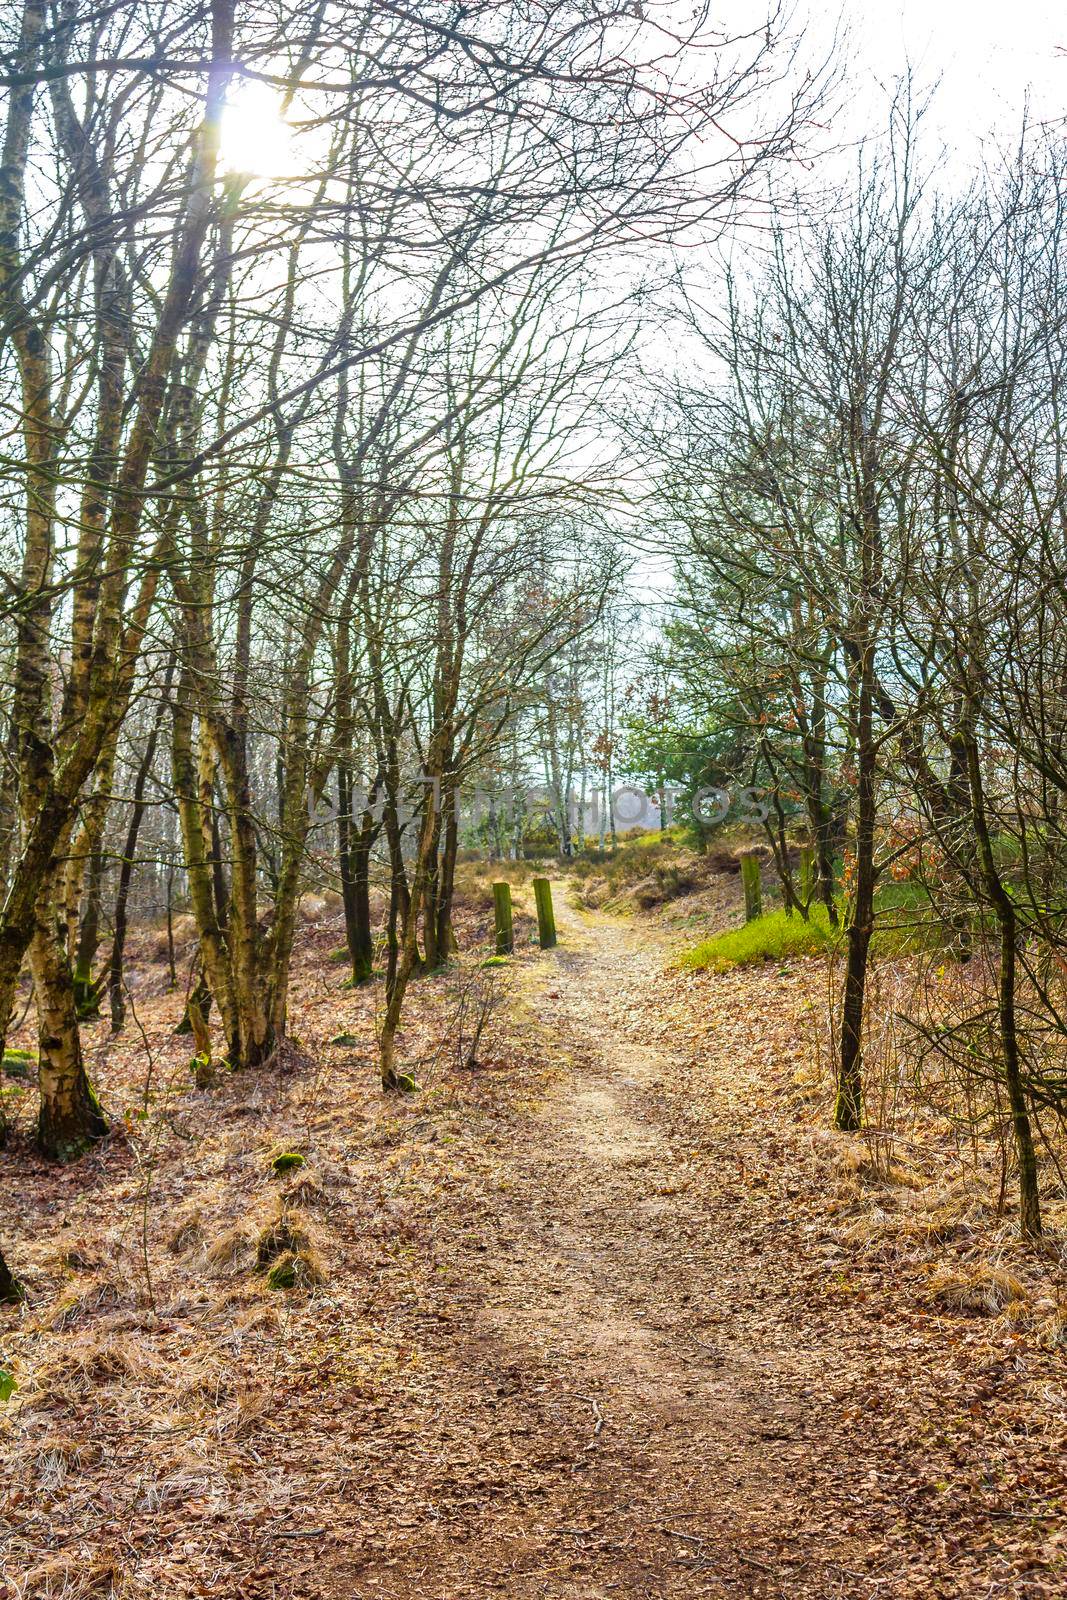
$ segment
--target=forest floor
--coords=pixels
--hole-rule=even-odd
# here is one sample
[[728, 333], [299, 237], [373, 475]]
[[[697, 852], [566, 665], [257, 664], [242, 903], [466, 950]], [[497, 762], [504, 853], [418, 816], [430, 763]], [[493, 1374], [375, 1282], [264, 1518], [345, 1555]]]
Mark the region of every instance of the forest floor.
[[[161, 1596], [567, 1600], [691, 1596], [1049, 1596], [1067, 1593], [1067, 1364], [1062, 1247], [1023, 1253], [974, 1190], [943, 1177], [934, 1204], [917, 1166], [873, 1164], [867, 1146], [818, 1131], [811, 1066], [821, 969], [813, 960], [716, 976], [671, 967], [674, 936], [655, 923], [575, 910], [557, 883], [558, 949], [518, 951], [482, 1065], [471, 1071], [439, 1045], [472, 993], [436, 979], [421, 984], [406, 1049], [422, 1053], [419, 1094], [386, 1100], [373, 1087], [373, 997], [338, 994], [327, 928], [306, 939], [292, 1009], [302, 1045], [281, 1070], [196, 1091], [180, 1076], [189, 1043], [170, 1039], [176, 997], [145, 997], [140, 1007], [156, 1085], [136, 1087], [139, 1037], [100, 1048], [102, 1090], [129, 1130], [72, 1172], [45, 1170], [19, 1142], [5, 1166], [4, 1239], [31, 1292], [23, 1312], [3, 1313], [0, 1349], [20, 1386], [4, 1408], [6, 1596]], [[322, 1281], [287, 1294], [268, 1291], [255, 1252], [279, 1214], [302, 1236]], [[304, 1154], [306, 1165], [279, 1179], [268, 1163], [279, 1148]], [[326, 1043], [341, 1022], [353, 1030], [350, 1045]]]

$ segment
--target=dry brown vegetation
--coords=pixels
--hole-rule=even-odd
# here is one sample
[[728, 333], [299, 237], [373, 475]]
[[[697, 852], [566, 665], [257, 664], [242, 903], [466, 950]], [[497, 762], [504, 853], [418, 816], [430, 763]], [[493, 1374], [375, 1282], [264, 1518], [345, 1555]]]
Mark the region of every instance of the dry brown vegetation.
[[[557, 886], [564, 940], [554, 955], [521, 940], [511, 969], [480, 970], [473, 952], [453, 972], [420, 981], [404, 1048], [421, 1084], [416, 1095], [382, 1097], [374, 1073], [376, 991], [339, 989], [337, 911], [328, 908], [301, 929], [290, 1047], [272, 1068], [197, 1087], [149, 934], [136, 960], [138, 1029], [114, 1043], [100, 1026], [90, 1035], [99, 1079], [122, 1128], [76, 1170], [46, 1168], [20, 1136], [3, 1172], [28, 1304], [2, 1313], [5, 1359], [19, 1387], [2, 1411], [8, 1494], [4, 1576], [13, 1600], [48, 1595], [556, 1595], [1049, 1595], [1062, 1592], [1067, 1300], [1063, 1196], [1049, 1189], [1048, 1237], [1024, 1248], [999, 1204], [998, 1141], [961, 1141], [950, 1120], [925, 1106], [905, 1134], [844, 1137], [824, 1131], [833, 1078], [817, 1049], [826, 970], [815, 960], [717, 975], [678, 971], [667, 924], [570, 910]], [[472, 1072], [453, 1038], [465, 984], [485, 980], [513, 985]], [[466, 949], [486, 948], [486, 906], [471, 866], [459, 924]], [[304, 1160], [278, 1174], [279, 1151]], [[341, 1026], [360, 1042], [330, 1046]]]

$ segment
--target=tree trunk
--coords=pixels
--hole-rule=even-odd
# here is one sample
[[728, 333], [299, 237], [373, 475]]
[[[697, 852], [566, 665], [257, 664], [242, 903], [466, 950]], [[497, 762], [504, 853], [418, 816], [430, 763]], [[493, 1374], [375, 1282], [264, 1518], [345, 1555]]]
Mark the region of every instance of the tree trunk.
[[385, 983], [386, 995], [390, 994], [397, 980], [400, 957], [400, 944], [399, 929], [402, 924], [399, 886], [396, 876], [392, 873], [390, 881], [390, 896], [386, 927], [386, 962]]
[[[203, 788], [198, 776], [198, 753], [194, 750], [191, 678], [188, 668], [183, 668], [175, 695], [172, 724], [172, 768], [179, 813], [191, 905], [197, 926], [201, 964], [205, 978], [218, 1007], [230, 1059], [238, 1053], [240, 1044], [227, 942], [219, 920], [210, 862], [210, 820], [202, 808]], [[208, 737], [201, 725], [200, 738]]]
[[16, 1304], [24, 1298], [24, 1292], [21, 1285], [9, 1268], [0, 1250], [0, 1304]]
[[[390, 994], [397, 981], [402, 961], [403, 930], [407, 928], [412, 897], [403, 856], [402, 836], [394, 794], [389, 793], [386, 798], [384, 817], [390, 860], [390, 904], [387, 928], [387, 954], [386, 993]], [[415, 936], [413, 974], [420, 964], [416, 932]]]
[[[426, 795], [416, 848], [414, 867], [402, 927], [402, 933], [397, 945], [395, 973], [386, 988], [386, 1008], [379, 1039], [379, 1055], [382, 1086], [388, 1090], [399, 1086], [395, 1057], [396, 1037], [407, 987], [419, 964], [418, 927], [430, 865], [431, 849], [436, 847], [438, 817], [431, 794]], [[398, 881], [394, 876], [393, 903], [399, 910]], [[439, 768], [431, 766], [431, 775], [439, 776]]]
[[874, 913], [875, 865], [874, 859], [876, 808], [875, 783], [875, 749], [873, 733], [873, 706], [868, 674], [867, 651], [860, 669], [857, 726], [857, 766], [858, 774], [855, 895], [848, 929], [845, 985], [842, 1003], [837, 1090], [834, 1113], [834, 1126], [843, 1131], [859, 1130], [862, 1118], [862, 1042], [865, 990]]
[[87, 880], [86, 904], [79, 929], [73, 975], [76, 1009], [78, 1017], [84, 1019], [99, 1016], [99, 987], [93, 977], [93, 964], [99, 947], [101, 935], [102, 885], [105, 861], [102, 850], [96, 848], [92, 853]]
[[54, 1161], [71, 1162], [107, 1133], [107, 1124], [84, 1069], [71, 970], [65, 949], [57, 936], [55, 878], [39, 898], [36, 928], [28, 952], [37, 1006], [39, 1038], [39, 1078], [41, 1101], [37, 1140], [42, 1153]]
[[426, 872], [426, 883], [423, 912], [423, 943], [426, 971], [433, 972], [443, 963], [446, 954], [438, 946], [438, 912], [441, 877], [441, 867], [439, 851], [441, 836], [441, 821], [439, 813], [435, 811], [433, 833], [430, 843]]
[[1000, 936], [1000, 963], [997, 1009], [1005, 1083], [1011, 1112], [1020, 1188], [1020, 1232], [1024, 1238], [1040, 1237], [1042, 1230], [1037, 1163], [1019, 1050], [1015, 998], [1018, 934], [1016, 909], [998, 871], [986, 814], [985, 798], [977, 742], [972, 735], [968, 741], [968, 765], [972, 810], [984, 885], [998, 924]]
[[370, 914], [369, 881], [370, 852], [377, 829], [373, 814], [374, 788], [368, 796], [359, 828], [354, 825], [353, 809], [355, 796], [351, 769], [346, 761], [338, 764], [338, 856], [347, 945], [352, 969], [352, 983], [357, 986], [369, 981], [373, 972], [373, 939]]
[[177, 978], [173, 918], [173, 899], [174, 869], [173, 865], [168, 863], [166, 875], [166, 897], [167, 951], [169, 986], [172, 991], [177, 985]]
[[371, 920], [369, 875], [370, 843], [361, 839], [351, 853], [351, 904], [346, 913], [346, 926], [349, 950], [352, 966], [352, 980], [356, 986], [370, 981], [373, 975], [374, 940]]
[[18, 732], [15, 720], [11, 719], [8, 726], [7, 744], [0, 774], [0, 906], [4, 903], [10, 885], [11, 867], [17, 854], [19, 839], [19, 823], [17, 802], [18, 748]]
[[1020, 1205], [1020, 1232], [1025, 1239], [1041, 1236], [1042, 1226], [1036, 1154], [1021, 1067], [1016, 1024], [1015, 999], [1016, 965], [1016, 917], [1009, 899], [1006, 904], [997, 908], [1000, 925], [1000, 971], [998, 987], [998, 1021], [1001, 1038], [1005, 1079], [1011, 1113], [1019, 1177]]
[[[175, 657], [172, 649], [167, 666], [162, 695], [138, 767], [134, 784], [132, 810], [125, 840], [115, 904], [113, 940], [109, 963], [108, 980], [112, 1033], [119, 1033], [124, 1026], [125, 1004], [123, 989], [123, 973], [124, 951], [127, 929], [127, 907], [140, 828], [146, 810], [145, 793], [148, 777], [153, 765], [170, 687]], [[167, 879], [167, 918], [168, 954], [173, 987], [174, 975], [172, 896], [173, 869], [169, 869]]]
[[[211, 62], [205, 108], [191, 163], [183, 215], [175, 231], [170, 273], [154, 330], [139, 366], [125, 447], [108, 486], [108, 538], [111, 550], [102, 580], [94, 567], [90, 586], [101, 598], [93, 603], [91, 647], [79, 652], [70, 668], [75, 714], [64, 718], [64, 758], [57, 766], [53, 747], [49, 648], [56, 476], [51, 459], [55, 429], [50, 410], [49, 336], [29, 315], [17, 317], [11, 336], [21, 371], [28, 491], [22, 592], [33, 599], [19, 617], [14, 709], [18, 732], [24, 843], [0, 917], [0, 1036], [6, 1031], [22, 959], [39, 939], [41, 896], [49, 900], [47, 939], [56, 943], [54, 865], [57, 848], [68, 839], [81, 792], [130, 700], [134, 667], [156, 591], [165, 545], [157, 543], [157, 558], [149, 561], [136, 595], [130, 595], [130, 562], [145, 513], [144, 484], [158, 441], [158, 427], [179, 336], [198, 285], [201, 251], [213, 217], [218, 128], [231, 68], [232, 4], [215, 0], [211, 8]], [[18, 61], [29, 69], [25, 84], [10, 97], [3, 183], [0, 187], [0, 294], [20, 303], [19, 237], [29, 130], [35, 91], [34, 66], [46, 18], [44, 4], [27, 5]], [[75, 1052], [64, 1016], [57, 1049], [66, 1058], [61, 1075], [67, 1085], [43, 1118], [47, 1139], [66, 1140], [61, 1124], [70, 1117], [95, 1127], [103, 1120], [72, 1060]], [[73, 996], [70, 968], [58, 981]], [[44, 983], [50, 980], [43, 957], [37, 963]]]
[[[826, 674], [821, 668], [812, 675], [810, 716], [806, 721], [802, 744], [804, 754], [805, 796], [809, 830], [814, 853], [814, 889], [825, 907], [831, 927], [837, 928], [839, 920], [838, 910], [834, 895], [833, 850], [833, 824], [832, 809], [826, 798], [827, 705], [826, 698]], [[807, 891], [804, 897], [809, 906], [814, 896]]]
[[458, 795], [453, 790], [445, 801], [444, 848], [441, 855], [438, 891], [437, 926], [437, 944], [442, 959], [446, 960], [458, 950], [458, 944], [452, 923], [452, 909], [454, 900], [455, 872], [458, 850]]
[[[196, 980], [189, 992], [182, 1018], [175, 1029], [175, 1035], [179, 1036], [193, 1034], [201, 1041], [201, 1034], [197, 1032], [198, 1025], [207, 1026], [212, 1004], [212, 994], [202, 967], [197, 972]], [[198, 1041], [198, 1051], [202, 1047]]]
[[830, 926], [836, 928], [839, 923], [839, 915], [834, 892], [834, 857], [832, 831], [832, 816], [829, 807], [824, 805], [821, 809], [814, 830], [816, 861], [816, 874], [819, 895], [826, 909]]

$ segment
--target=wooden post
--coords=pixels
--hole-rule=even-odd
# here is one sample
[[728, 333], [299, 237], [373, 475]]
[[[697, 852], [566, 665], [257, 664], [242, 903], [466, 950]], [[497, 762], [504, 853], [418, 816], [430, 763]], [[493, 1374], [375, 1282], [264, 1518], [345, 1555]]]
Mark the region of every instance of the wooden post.
[[812, 903], [814, 888], [814, 848], [810, 845], [801, 845], [800, 850], [800, 891], [801, 901], [804, 907], [808, 908]]
[[550, 881], [546, 878], [541, 877], [532, 879], [536, 905], [540, 948], [544, 949], [555, 947], [557, 940]]
[[510, 885], [506, 881], [493, 883], [496, 936], [496, 954], [512, 954], [514, 946], [511, 896]]
[[753, 920], [761, 915], [761, 892], [760, 859], [759, 853], [749, 849], [741, 854], [740, 861], [745, 903], [745, 922]]

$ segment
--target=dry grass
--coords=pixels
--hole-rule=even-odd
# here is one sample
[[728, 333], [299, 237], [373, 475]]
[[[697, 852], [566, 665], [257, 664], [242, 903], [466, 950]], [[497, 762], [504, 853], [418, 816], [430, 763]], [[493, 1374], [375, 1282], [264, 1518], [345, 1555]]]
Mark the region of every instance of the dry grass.
[[42, 1490], [54, 1492], [64, 1483], [69, 1475], [78, 1473], [100, 1460], [103, 1448], [97, 1443], [78, 1437], [56, 1434], [47, 1436], [37, 1443], [32, 1458], [32, 1468]]
[[193, 1205], [178, 1215], [167, 1238], [167, 1248], [173, 1255], [183, 1255], [203, 1242], [205, 1234], [204, 1220], [201, 1208], [197, 1205]]
[[91, 1321], [102, 1313], [116, 1310], [120, 1307], [131, 1303], [130, 1291], [108, 1274], [98, 1274], [87, 1283], [65, 1295], [44, 1315], [43, 1324], [54, 1332]]
[[928, 1287], [928, 1296], [935, 1305], [950, 1313], [990, 1316], [1000, 1315], [1013, 1306], [1025, 1306], [1028, 1296], [1027, 1287], [1015, 1274], [996, 1264], [980, 1262], [975, 1264], [944, 1268], [934, 1273]]
[[837, 1172], [845, 1181], [860, 1187], [872, 1187], [889, 1185], [916, 1190], [922, 1188], [926, 1180], [922, 1174], [902, 1161], [886, 1159], [885, 1153], [876, 1142], [838, 1137], [833, 1152], [833, 1163]]
[[1054, 1349], [1067, 1348], [1067, 1302], [1061, 1302], [1037, 1323], [1037, 1332], [1039, 1340], [1045, 1348]]
[[863, 1248], [883, 1248], [889, 1243], [906, 1252], [917, 1248], [922, 1254], [931, 1248], [975, 1238], [989, 1225], [989, 1208], [977, 1207], [961, 1212], [956, 1203], [939, 1201], [937, 1193], [923, 1195], [917, 1204], [901, 1211], [889, 1209], [885, 1202], [871, 1210], [866, 1210], [837, 1233], [843, 1242]]
[[77, 1407], [96, 1390], [115, 1384], [129, 1386], [154, 1384], [161, 1377], [159, 1366], [148, 1347], [141, 1341], [114, 1333], [87, 1332], [73, 1334], [38, 1365], [33, 1374], [26, 1398], [32, 1404]]
[[298, 1253], [310, 1250], [312, 1243], [309, 1229], [299, 1214], [283, 1208], [277, 1216], [262, 1229], [256, 1242], [256, 1267], [261, 1271], [268, 1269], [276, 1259], [288, 1253]]
[[256, 1245], [256, 1227], [246, 1218], [223, 1229], [204, 1249], [204, 1261], [212, 1276], [231, 1275], [237, 1271], [250, 1268], [254, 1264]]
[[[549, 864], [530, 860], [488, 862], [480, 859], [459, 862], [456, 871], [456, 888], [467, 903], [480, 906], [487, 903], [491, 910], [493, 901], [492, 884], [497, 881], [508, 881], [512, 886], [527, 884], [533, 877], [545, 874]], [[559, 870], [559, 863], [551, 863], [552, 869]]]
[[90, 1597], [116, 1593], [121, 1579], [121, 1568], [113, 1557], [103, 1556], [87, 1561], [69, 1555], [60, 1555], [39, 1564], [21, 1580], [17, 1581], [12, 1591], [13, 1600], [86, 1600]]
[[54, 1258], [58, 1265], [66, 1270], [79, 1272], [90, 1271], [97, 1271], [103, 1264], [97, 1247], [90, 1240], [80, 1237], [75, 1240], [67, 1242], [55, 1253]]
[[324, 1282], [325, 1275], [321, 1258], [308, 1246], [298, 1250], [283, 1252], [274, 1259], [266, 1275], [266, 1285], [272, 1290], [292, 1290], [307, 1289]]
[[327, 1207], [332, 1203], [331, 1198], [322, 1184], [314, 1174], [305, 1171], [283, 1192], [283, 1204], [287, 1207]]

